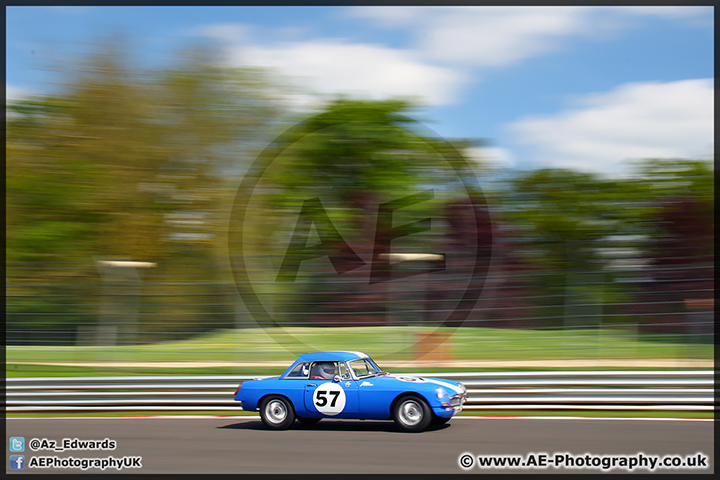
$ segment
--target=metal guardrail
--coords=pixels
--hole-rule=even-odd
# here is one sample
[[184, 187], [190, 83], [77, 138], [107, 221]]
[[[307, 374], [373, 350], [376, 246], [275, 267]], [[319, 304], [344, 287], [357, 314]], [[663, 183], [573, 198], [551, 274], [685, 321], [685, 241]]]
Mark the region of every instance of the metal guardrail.
[[[638, 410], [711, 411], [715, 408], [713, 370], [676, 371], [568, 371], [407, 374], [422, 376], [436, 376], [461, 381], [468, 389], [468, 399], [464, 410], [530, 410]], [[241, 411], [241, 406], [233, 400], [235, 390], [241, 381], [263, 376], [129, 376], [125, 377], [54, 377], [6, 378], [6, 412], [73, 411], [81, 412], [100, 411]]]

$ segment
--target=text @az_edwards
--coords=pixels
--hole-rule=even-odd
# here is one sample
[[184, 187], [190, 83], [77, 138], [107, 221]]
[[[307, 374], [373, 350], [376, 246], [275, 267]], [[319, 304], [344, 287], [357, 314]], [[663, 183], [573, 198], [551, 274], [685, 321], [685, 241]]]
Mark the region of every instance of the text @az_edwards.
[[31, 451], [53, 451], [57, 452], [70, 451], [87, 451], [110, 450], [116, 450], [117, 442], [108, 438], [100, 440], [84, 440], [76, 438], [64, 438], [60, 441], [44, 438], [40, 439], [34, 437], [28, 444]]

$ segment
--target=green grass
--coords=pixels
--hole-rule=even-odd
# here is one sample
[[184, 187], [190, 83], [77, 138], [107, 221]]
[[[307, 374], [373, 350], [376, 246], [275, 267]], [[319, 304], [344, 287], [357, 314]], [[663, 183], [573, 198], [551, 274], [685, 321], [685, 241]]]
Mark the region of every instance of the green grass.
[[[294, 327], [284, 329], [228, 329], [197, 336], [186, 340], [127, 346], [6, 346], [6, 372], [7, 376], [122, 375], [151, 374], [214, 375], [278, 374], [302, 352], [328, 350], [360, 350], [372, 355], [381, 365], [385, 362], [409, 362], [417, 359], [421, 348], [429, 348], [418, 343], [420, 327], [405, 326], [401, 327], [344, 327], [332, 328]], [[456, 330], [438, 329], [435, 334], [449, 338], [437, 351], [445, 351], [449, 359], [457, 361], [576, 360], [598, 360], [713, 359], [714, 347], [711, 343], [681, 343], [682, 338], [641, 335], [619, 329], [557, 331], [475, 328], [461, 328]], [[187, 368], [167, 368], [158, 362], [188, 362]], [[280, 362], [277, 366], [248, 365], [241, 367], [235, 363]], [[203, 362], [226, 362], [234, 365], [202, 365]], [[94, 364], [90, 366], [72, 366], [78, 363]], [[133, 363], [127, 366], [113, 365], [118, 363]], [[65, 364], [71, 365], [42, 365], [42, 363]], [[448, 370], [462, 370], [456, 366]], [[418, 371], [416, 366], [408, 371]]]
[[[409, 360], [414, 354], [420, 327], [405, 326], [401, 327], [347, 327], [329, 328], [295, 327], [283, 329], [226, 329], [194, 337], [188, 340], [128, 346], [7, 346], [7, 361], [64, 361], [81, 362], [104, 361], [280, 361], [293, 360], [298, 352], [318, 350], [348, 349], [365, 351], [380, 359]], [[545, 359], [556, 358], [667, 358], [678, 357], [713, 358], [713, 345], [663, 341], [664, 337], [638, 336], [627, 330], [616, 329], [559, 331], [479, 328], [461, 328], [456, 330], [440, 329], [436, 331], [450, 336], [450, 348], [455, 359], [490, 360]]]

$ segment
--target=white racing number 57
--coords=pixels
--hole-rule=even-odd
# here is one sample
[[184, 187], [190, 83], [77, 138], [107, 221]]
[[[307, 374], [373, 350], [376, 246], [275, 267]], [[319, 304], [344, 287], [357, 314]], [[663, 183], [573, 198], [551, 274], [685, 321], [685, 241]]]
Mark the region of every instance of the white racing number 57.
[[333, 416], [342, 412], [346, 404], [346, 396], [342, 387], [336, 383], [329, 382], [320, 385], [316, 388], [313, 394], [313, 402], [317, 410], [323, 414]]

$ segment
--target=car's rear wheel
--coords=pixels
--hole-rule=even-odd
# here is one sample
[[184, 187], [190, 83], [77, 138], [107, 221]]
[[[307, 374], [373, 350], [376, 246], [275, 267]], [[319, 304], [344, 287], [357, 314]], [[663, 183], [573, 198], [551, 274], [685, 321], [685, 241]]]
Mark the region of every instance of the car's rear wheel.
[[262, 399], [260, 406], [260, 413], [262, 422], [269, 428], [279, 430], [287, 429], [295, 420], [295, 413], [291, 402], [286, 398], [279, 396], [270, 396]]
[[301, 417], [297, 417], [297, 419], [301, 424], [308, 425], [313, 425], [317, 423], [322, 419], [320, 418], [313, 418]]
[[393, 409], [393, 419], [396, 425], [403, 430], [411, 432], [417, 432], [425, 430], [430, 424], [432, 420], [432, 413], [426, 401], [418, 396], [413, 395], [402, 397], [394, 402]]

